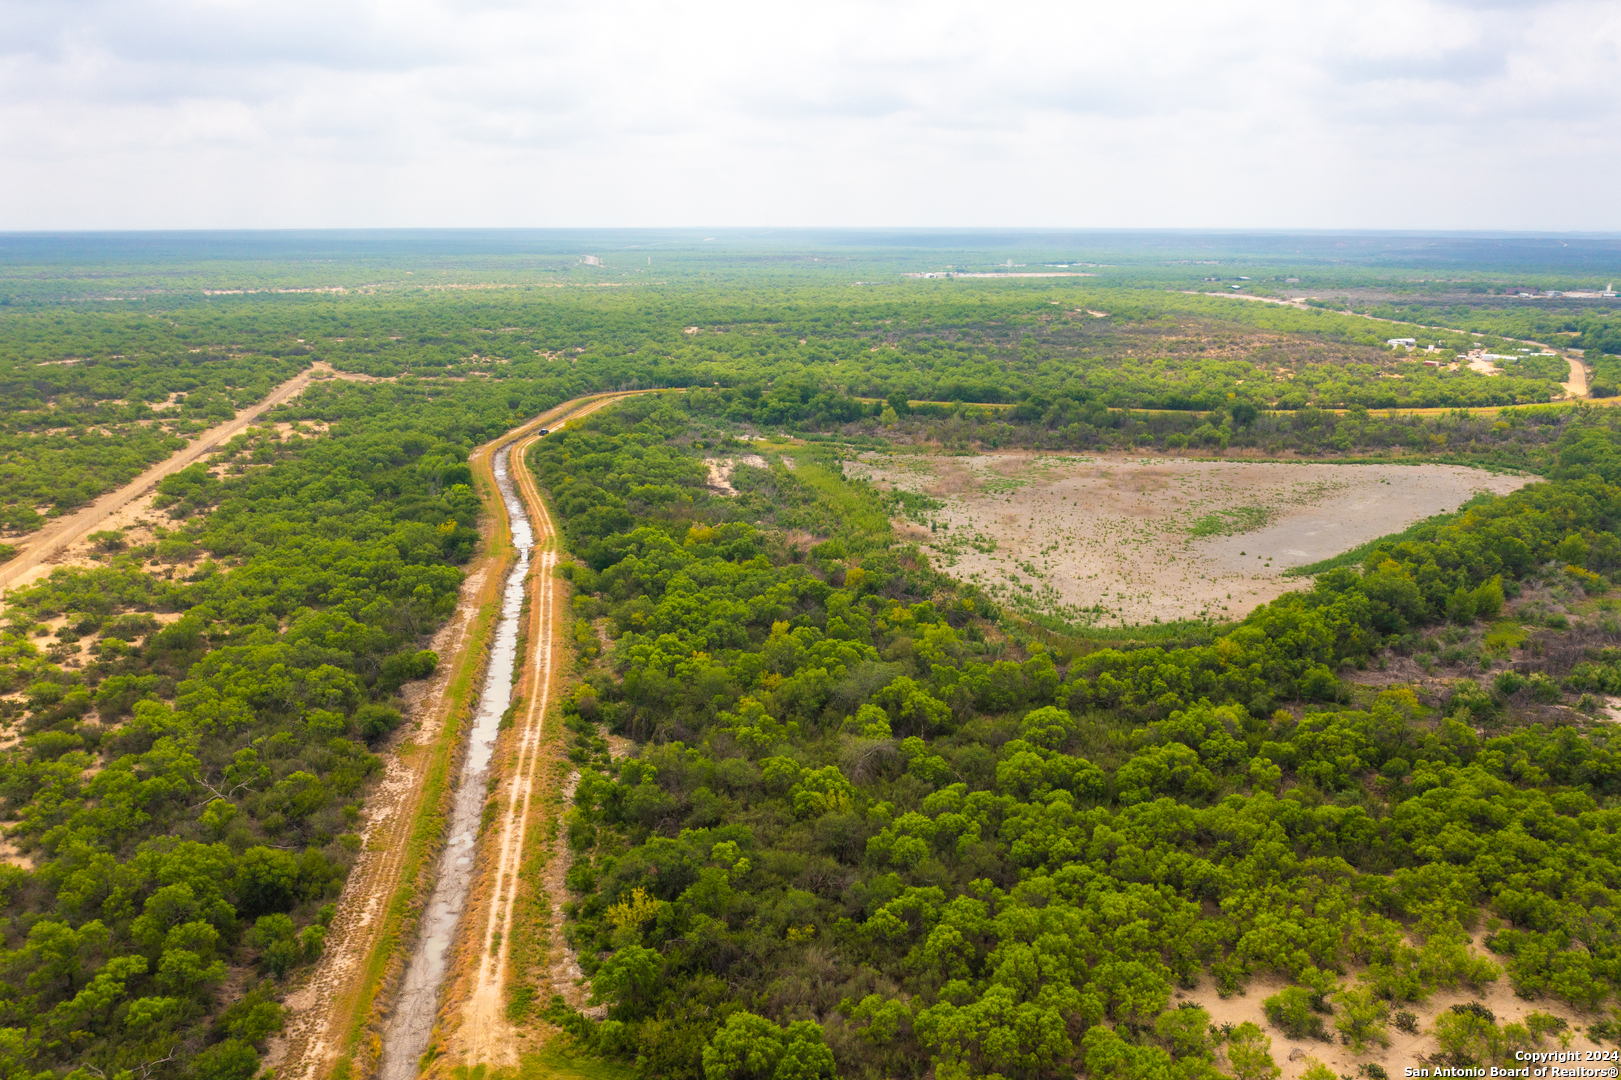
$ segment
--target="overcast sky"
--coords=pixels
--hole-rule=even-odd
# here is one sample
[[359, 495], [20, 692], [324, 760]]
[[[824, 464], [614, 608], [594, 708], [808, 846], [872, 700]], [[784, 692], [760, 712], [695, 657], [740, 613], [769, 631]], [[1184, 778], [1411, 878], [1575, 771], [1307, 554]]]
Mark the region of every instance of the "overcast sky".
[[826, 225], [1621, 230], [1621, 3], [1386, 0], [1148, 3], [898, 0], [894, 2], [490, 2], [475, 0], [0, 0], [0, 229], [408, 226]]

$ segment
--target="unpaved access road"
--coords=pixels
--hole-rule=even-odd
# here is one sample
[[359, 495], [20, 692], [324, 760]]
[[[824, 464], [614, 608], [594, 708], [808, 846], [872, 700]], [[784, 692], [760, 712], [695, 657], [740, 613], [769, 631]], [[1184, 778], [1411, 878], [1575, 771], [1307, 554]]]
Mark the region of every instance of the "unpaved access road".
[[[383, 781], [367, 800], [362, 851], [345, 884], [321, 959], [300, 987], [287, 998], [288, 1027], [272, 1045], [266, 1063], [287, 1080], [317, 1080], [330, 1074], [340, 1058], [351, 1054], [374, 1063], [381, 1048], [350, 1045], [357, 1031], [371, 1019], [380, 955], [390, 949], [405, 950], [409, 943], [396, 940], [399, 924], [389, 911], [402, 883], [428, 776], [438, 756], [434, 752], [452, 709], [463, 706], [452, 691], [480, 662], [472, 645], [481, 638], [476, 628], [497, 606], [511, 550], [510, 525], [495, 486], [491, 463], [496, 452], [514, 441], [532, 442], [540, 427], [553, 428], [629, 396], [623, 393], [580, 398], [563, 404], [475, 450], [468, 459], [488, 496], [484, 546], [464, 582], [457, 613], [432, 642], [442, 659], [437, 673], [410, 711], [413, 722], [401, 728], [408, 740], [387, 756]], [[537, 548], [545, 542], [554, 560], [556, 547], [539, 497], [525, 495], [537, 532]], [[549, 659], [555, 638], [548, 619], [544, 645], [531, 629], [531, 657]], [[538, 723], [542, 709], [534, 708], [524, 724]], [[531, 602], [531, 610], [544, 610], [545, 602]], [[549, 571], [533, 580], [551, 582]], [[463, 949], [468, 934], [457, 935]]]
[[[562, 724], [547, 721], [562, 650], [560, 588], [553, 575], [558, 553], [557, 530], [524, 457], [538, 436], [530, 435], [516, 443], [508, 465], [515, 489], [525, 505], [535, 536], [530, 584], [529, 647], [517, 689], [523, 703], [505, 747], [510, 773], [502, 779], [497, 825], [485, 842], [484, 879], [456, 937], [460, 963], [451, 966], [463, 975], [452, 989], [447, 1029], [451, 1034], [447, 1061], [504, 1066], [518, 1064], [518, 1034], [505, 1015], [505, 987], [526, 842], [534, 814], [563, 781]], [[600, 400], [570, 415], [573, 420], [611, 402]]]
[[45, 564], [48, 559], [90, 533], [120, 509], [149, 492], [166, 477], [197, 462], [252, 425], [262, 414], [296, 397], [317, 378], [337, 378], [355, 381], [373, 381], [368, 377], [336, 372], [325, 362], [318, 362], [279, 386], [259, 402], [244, 409], [231, 419], [198, 435], [187, 446], [116, 490], [103, 494], [85, 508], [57, 519], [37, 532], [19, 541], [20, 551], [12, 560], [0, 567], [0, 592], [21, 582]]
[[1588, 376], [1584, 360], [1571, 356], [1567, 353], [1565, 357], [1569, 370], [1569, 378], [1564, 384], [1568, 396], [1572, 398], [1585, 398], [1589, 395]]
[[[1396, 326], [1455, 333], [1471, 333], [1454, 327], [1445, 327], [1399, 321], [1343, 309], [1313, 309], [1303, 301], [1317, 297], [1306, 297], [1287, 299], [1234, 293], [1202, 292], [1183, 290], [1186, 295], [1201, 295], [1275, 304], [1306, 311], [1315, 310], [1332, 310], [1336, 314], [1360, 317]], [[1556, 350], [1549, 344], [1528, 339], [1515, 339], [1498, 335], [1504, 340], [1538, 347], [1550, 352], [1561, 351], [1569, 367], [1569, 379], [1561, 384], [1566, 389], [1566, 399], [1588, 398], [1588, 372], [1583, 360], [1571, 355], [1568, 350]], [[1475, 369], [1487, 375], [1491, 372]]]

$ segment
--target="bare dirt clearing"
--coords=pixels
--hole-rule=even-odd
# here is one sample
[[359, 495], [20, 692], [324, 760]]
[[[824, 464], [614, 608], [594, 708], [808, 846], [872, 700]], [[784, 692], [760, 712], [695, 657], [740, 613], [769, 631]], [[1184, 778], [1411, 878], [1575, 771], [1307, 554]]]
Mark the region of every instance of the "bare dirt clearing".
[[728, 496], [738, 493], [730, 482], [730, 476], [738, 464], [759, 468], [766, 467], [765, 459], [756, 454], [745, 454], [736, 458], [706, 459], [705, 463], [708, 469], [710, 477], [709, 488], [717, 493]]
[[[1361, 1068], [1370, 1063], [1380, 1066], [1391, 1077], [1401, 1077], [1406, 1067], [1422, 1067], [1439, 1049], [1433, 1034], [1433, 1021], [1454, 1006], [1478, 1001], [1493, 1013], [1498, 1024], [1519, 1023], [1531, 1012], [1543, 1012], [1563, 1019], [1576, 1031], [1598, 1017], [1585, 1015], [1550, 997], [1530, 1001], [1516, 995], [1506, 974], [1476, 990], [1463, 986], [1438, 989], [1422, 1002], [1408, 1002], [1395, 1007], [1414, 1013], [1418, 1029], [1412, 1033], [1400, 1031], [1393, 1023], [1388, 1026], [1389, 1046], [1371, 1045], [1360, 1055], [1343, 1042], [1291, 1037], [1269, 1023], [1264, 1011], [1264, 1000], [1290, 984], [1274, 975], [1252, 979], [1244, 994], [1221, 998], [1208, 977], [1193, 991], [1177, 997], [1205, 1008], [1216, 1026], [1254, 1022], [1272, 1041], [1271, 1054], [1282, 1070], [1280, 1080], [1300, 1080], [1313, 1058], [1324, 1063], [1340, 1076], [1362, 1075]], [[1474, 955], [1497, 962], [1473, 937], [1469, 949]], [[1576, 1035], [1571, 1046], [1583, 1049], [1598, 1042]], [[1539, 1049], [1558, 1049], [1558, 1040], [1547, 1040]], [[1329, 1034], [1333, 1033], [1334, 1016], [1323, 1016]], [[1341, 986], [1356, 987], [1356, 979], [1344, 979]]]
[[965, 456], [864, 453], [846, 472], [885, 487], [926, 494], [945, 504], [940, 509], [913, 514], [915, 524], [907, 530], [943, 569], [976, 583], [1002, 603], [1088, 625], [1124, 625], [1205, 617], [1233, 617], [1302, 585], [1282, 572], [1335, 555], [1440, 512], [1454, 510], [1478, 492], [1506, 493], [1526, 484], [1529, 478], [1445, 465], [1347, 465], [1200, 461], [1187, 459], [1014, 453]]

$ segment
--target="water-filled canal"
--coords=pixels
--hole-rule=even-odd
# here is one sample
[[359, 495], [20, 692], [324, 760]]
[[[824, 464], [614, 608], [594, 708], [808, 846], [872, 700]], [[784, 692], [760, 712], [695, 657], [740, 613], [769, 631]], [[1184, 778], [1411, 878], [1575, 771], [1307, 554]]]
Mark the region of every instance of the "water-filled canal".
[[493, 465], [497, 485], [510, 517], [512, 539], [519, 556], [506, 581], [486, 677], [468, 736], [468, 745], [434, 890], [422, 917], [419, 942], [411, 958], [385, 1037], [380, 1073], [382, 1080], [415, 1080], [418, 1061], [432, 1033], [456, 927], [469, 894], [475, 867], [476, 843], [486, 792], [488, 770], [502, 715], [510, 705], [521, 610], [534, 535], [526, 510], [510, 479], [510, 444], [498, 453]]

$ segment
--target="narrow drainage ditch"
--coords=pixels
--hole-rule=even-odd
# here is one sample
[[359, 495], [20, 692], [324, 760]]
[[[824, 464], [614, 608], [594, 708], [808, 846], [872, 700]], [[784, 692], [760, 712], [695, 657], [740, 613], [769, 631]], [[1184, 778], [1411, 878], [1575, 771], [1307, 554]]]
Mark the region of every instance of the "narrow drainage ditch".
[[527, 512], [510, 479], [511, 444], [498, 453], [493, 464], [496, 483], [509, 515], [512, 539], [519, 556], [506, 582], [486, 677], [468, 737], [469, 741], [434, 890], [422, 917], [418, 944], [409, 962], [392, 1017], [386, 1031], [380, 1070], [381, 1080], [414, 1080], [433, 1030], [455, 930], [470, 891], [475, 866], [476, 844], [484, 803], [489, 764], [498, 735], [501, 718], [510, 705], [521, 610], [534, 535]]

